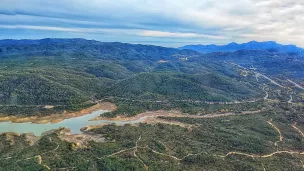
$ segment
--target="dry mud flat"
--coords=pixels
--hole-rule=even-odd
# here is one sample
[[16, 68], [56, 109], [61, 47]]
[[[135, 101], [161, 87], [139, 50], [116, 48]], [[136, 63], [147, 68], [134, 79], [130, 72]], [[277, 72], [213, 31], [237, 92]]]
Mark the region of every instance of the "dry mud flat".
[[[261, 110], [253, 111], [244, 111], [239, 114], [231, 113], [210, 114], [205, 115], [201, 116], [197, 115], [193, 115], [185, 114], [180, 111], [176, 110], [167, 111], [163, 110], [158, 110], [160, 111], [151, 111], [142, 113], [137, 115], [133, 117], [118, 116], [114, 118], [108, 118], [100, 116], [93, 119], [91, 120], [101, 120], [118, 121], [122, 123], [117, 125], [122, 125], [127, 123], [130, 122], [135, 122], [137, 121], [143, 123], [147, 123], [151, 124], [162, 123], [174, 125], [177, 125], [188, 128], [193, 126], [193, 125], [182, 123], [175, 121], [169, 121], [163, 120], [157, 117], [163, 116], [164, 117], [174, 117], [201, 118], [211, 118], [222, 117], [238, 115], [244, 115], [253, 114], [261, 112]], [[90, 126], [88, 126], [87, 129], [90, 129]]]
[[86, 115], [98, 110], [103, 110], [112, 111], [116, 109], [116, 105], [112, 103], [106, 102], [102, 103], [99, 103], [93, 106], [86, 109], [81, 110], [77, 112], [73, 112], [69, 113], [65, 111], [64, 113], [60, 114], [54, 114], [47, 116], [40, 117], [38, 116], [25, 117], [7, 116], [0, 117], [0, 122], [6, 122], [11, 121], [14, 123], [24, 123], [28, 122], [40, 124], [51, 123], [57, 123], [63, 121], [63, 120]]
[[133, 121], [138, 120], [142, 118], [156, 118], [160, 116], [171, 117], [179, 117], [198, 118], [209, 118], [222, 117], [236, 115], [242, 115], [258, 113], [262, 110], [252, 111], [244, 111], [239, 114], [231, 113], [233, 112], [225, 113], [219, 113], [203, 115], [191, 115], [180, 112], [182, 111], [175, 110], [167, 111], [163, 110], [159, 110], [157, 111], [150, 111], [139, 114], [133, 117], [118, 116], [114, 118], [109, 118], [100, 116], [93, 119], [91, 120], [103, 120], [122, 121]]

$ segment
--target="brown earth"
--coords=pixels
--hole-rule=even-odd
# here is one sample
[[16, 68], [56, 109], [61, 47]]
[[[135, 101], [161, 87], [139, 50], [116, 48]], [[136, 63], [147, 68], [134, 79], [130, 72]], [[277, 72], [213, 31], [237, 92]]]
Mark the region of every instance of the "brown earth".
[[191, 115], [180, 112], [182, 111], [175, 110], [167, 111], [163, 110], [159, 110], [157, 111], [150, 111], [139, 114], [133, 117], [119, 116], [118, 116], [114, 118], [109, 118], [100, 116], [93, 119], [91, 120], [103, 120], [122, 121], [132, 121], [137, 120], [144, 117], [149, 118], [156, 118], [160, 116], [171, 117], [179, 117], [198, 118], [209, 118], [222, 117], [236, 115], [242, 115], [258, 113], [262, 110], [252, 111], [244, 111], [239, 114], [231, 113], [233, 112], [223, 113], [219, 113], [203, 115]]
[[132, 117], [122, 116], [120, 115], [114, 118], [103, 117], [101, 116], [97, 117], [91, 120], [103, 120], [120, 121], [132, 121], [137, 120], [143, 117], [151, 117], [166, 116], [170, 116], [174, 117], [178, 115], [178, 116], [182, 116], [181, 115], [186, 117], [192, 115], [187, 115], [182, 113], [182, 112], [176, 110], [168, 111], [163, 110], [160, 110], [156, 111], [152, 111], [141, 113], [137, 115]]
[[90, 141], [101, 142], [105, 142], [105, 138], [101, 135], [95, 134], [90, 134], [86, 132], [85, 132], [81, 134], [72, 134], [70, 131], [70, 129], [65, 128], [60, 130], [59, 129], [59, 133], [58, 137], [62, 140], [69, 142], [74, 143], [74, 147], [72, 148], [88, 148], [88, 142]]
[[[142, 113], [135, 116], [134, 117], [118, 116], [114, 118], [108, 118], [99, 116], [91, 120], [102, 120], [121, 121], [126, 122], [131, 121], [135, 121], [144, 118], [141, 122], [142, 123], [154, 124], [161, 123], [174, 125], [178, 125], [189, 129], [195, 125], [188, 124], [175, 121], [171, 121], [163, 120], [157, 117], [163, 116], [166, 117], [177, 117], [198, 118], [209, 118], [224, 117], [238, 115], [244, 115], [253, 114], [261, 112], [261, 110], [253, 111], [244, 111], [239, 114], [231, 113], [210, 114], [204, 115], [203, 116], [197, 115], [191, 115], [180, 112], [182, 111], [174, 110], [168, 111], [162, 110], [158, 110], [160, 111], [151, 111]], [[96, 127], [96, 126], [92, 127], [88, 126], [90, 127], [86, 127], [86, 130], [89, 130]], [[101, 127], [107, 124], [101, 124], [103, 125], [98, 125], [97, 127]]]
[[41, 124], [48, 123], [57, 123], [62, 121], [65, 119], [74, 118], [72, 117], [77, 117], [92, 113], [93, 112], [99, 110], [103, 110], [112, 111], [117, 109], [115, 108], [117, 108], [115, 104], [108, 102], [103, 102], [95, 105], [86, 109], [81, 110], [77, 112], [71, 112], [69, 113], [65, 111], [63, 114], [52, 114], [48, 116], [44, 116], [42, 117], [38, 116], [24, 117], [10, 116], [6, 116], [0, 117], [0, 122], [4, 122], [11, 121], [14, 123], [20, 123], [29, 122]]

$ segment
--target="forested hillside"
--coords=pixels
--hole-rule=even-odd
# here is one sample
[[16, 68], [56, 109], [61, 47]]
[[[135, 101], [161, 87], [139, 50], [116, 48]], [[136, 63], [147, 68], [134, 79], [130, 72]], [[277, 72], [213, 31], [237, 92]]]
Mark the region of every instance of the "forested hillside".
[[221, 55], [212, 54], [207, 56], [191, 50], [181, 50], [156, 46], [138, 45], [119, 43], [105, 43], [91, 40], [79, 39], [43, 39], [41, 40], [2, 40], [0, 44], [0, 100], [1, 108], [5, 107], [7, 112], [9, 107], [39, 105], [36, 107], [43, 107], [43, 105], [51, 105], [68, 109], [77, 109], [84, 104], [93, 103], [98, 100], [110, 97], [149, 101], [186, 101], [229, 102], [261, 98], [263, 94], [262, 87], [252, 78], [244, 77], [230, 64], [214, 58], [213, 55], [221, 57]]
[[247, 68], [251, 68], [258, 71], [271, 76], [276, 77], [291, 78], [303, 80], [304, 68], [304, 57], [295, 53], [278, 53], [274, 51], [268, 50], [265, 51], [261, 50], [242, 50], [234, 52], [217, 52], [208, 54], [204, 54], [204, 58], [211, 60], [218, 61], [218, 62], [223, 61], [231, 63], [235, 63]]
[[[153, 170], [299, 170], [303, 169], [303, 87], [303, 62], [299, 55], [291, 54], [283, 54], [267, 51], [252, 51], [244, 50], [235, 52], [203, 54], [189, 50], [180, 50], [155, 46], [135, 45], [119, 43], [105, 43], [80, 39], [45, 39], [43, 40], [12, 40], [0, 41], [0, 116], [14, 115], [18, 118], [44, 116], [56, 113], [65, 115], [68, 111], [78, 111], [100, 102], [111, 102], [116, 104], [115, 110], [103, 114], [94, 119], [101, 119], [102, 125], [89, 126], [82, 128], [82, 134], [74, 134], [63, 128], [46, 132], [39, 137], [30, 134], [0, 133], [0, 170]], [[104, 119], [122, 124], [123, 125], [107, 124]]]

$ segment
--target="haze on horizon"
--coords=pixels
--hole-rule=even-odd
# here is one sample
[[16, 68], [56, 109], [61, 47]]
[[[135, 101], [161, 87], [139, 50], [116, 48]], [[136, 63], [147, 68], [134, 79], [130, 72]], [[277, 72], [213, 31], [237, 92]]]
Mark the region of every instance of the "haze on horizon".
[[261, 41], [267, 41], [272, 40], [284, 44], [294, 44], [304, 47], [304, 32], [304, 18], [302, 14], [304, 10], [304, 1], [300, 2], [295, 0], [215, 0], [178, 0], [174, 1], [166, 0], [118, 0], [114, 1], [98, 0], [93, 0], [89, 1], [83, 0], [54, 0], [50, 1], [32, 0], [1, 0], [0, 13], [0, 39], [37, 39], [50, 37], [51, 38], [80, 38], [93, 39], [101, 41], [117, 41], [131, 43], [153, 44], [165, 46], [176, 47], [188, 44], [226, 44], [231, 42], [244, 43], [252, 40]]

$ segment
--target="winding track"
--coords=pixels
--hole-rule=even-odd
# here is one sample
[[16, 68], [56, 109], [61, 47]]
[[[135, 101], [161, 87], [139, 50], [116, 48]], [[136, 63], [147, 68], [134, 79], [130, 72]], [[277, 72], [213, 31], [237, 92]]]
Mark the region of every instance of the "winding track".
[[135, 148], [133, 152], [134, 157], [136, 157], [144, 166], [146, 171], [150, 170], [149, 169], [149, 167], [145, 164], [143, 160], [138, 157], [136, 153], [138, 150], [138, 143], [141, 139], [141, 134], [140, 136], [136, 142]]
[[295, 123], [291, 126], [299, 133], [300, 133], [301, 136], [304, 137], [304, 133], [297, 127], [296, 128], [297, 123]]
[[264, 85], [263, 90], [265, 93], [264, 101], [265, 100], [267, 100], [269, 96], [269, 93], [265, 90], [265, 86]]
[[289, 98], [288, 103], [292, 103], [293, 97], [290, 93], [290, 100]]
[[[239, 152], [229, 152], [224, 156], [220, 156], [225, 158], [232, 155], [239, 155], [252, 158], [254, 159], [259, 158], [268, 158], [278, 154], [282, 154], [284, 153], [292, 155], [304, 155], [304, 151], [288, 151], [286, 150], [282, 151], [276, 150], [278, 151], [268, 154], [262, 155], [254, 154], [250, 154]], [[266, 122], [271, 125], [279, 134], [279, 142], [278, 140], [275, 144], [275, 146], [279, 147], [277, 143], [283, 141], [283, 137], [284, 138], [281, 133], [281, 132], [278, 127], [275, 126], [272, 122], [272, 120]], [[298, 128], [296, 127], [296, 123], [295, 123], [291, 126], [295, 129], [304, 137], [304, 133]], [[304, 167], [303, 163], [301, 160], [301, 164], [303, 165], [303, 169]], [[264, 166], [263, 165], [263, 170], [266, 170]]]
[[[177, 161], [181, 161], [187, 157], [189, 156], [202, 154], [201, 153], [193, 154], [189, 154], [181, 158], [179, 158], [175, 156], [159, 152], [155, 150], [148, 147], [140, 147], [138, 146], [138, 142], [141, 138], [141, 135], [138, 140], [136, 142], [134, 147], [132, 148], [126, 149], [109, 155], [105, 157], [110, 157], [114, 155], [116, 155], [129, 150], [134, 150], [134, 154], [144, 165], [146, 170], [148, 170], [148, 166], [140, 159], [137, 157], [136, 153], [138, 148], [145, 149], [147, 149], [156, 154], [167, 157], [171, 158]], [[273, 153], [261, 155], [255, 154], [248, 154], [240, 152], [229, 152], [224, 156], [219, 156], [224, 158], [226, 157], [234, 155], [239, 155], [249, 157], [254, 159], [259, 158], [268, 158], [278, 154], [282, 154], [284, 153], [292, 155], [296, 154], [297, 155], [304, 155], [304, 151], [286, 151], [288, 150], [280, 151], [279, 150], [274, 152]], [[277, 146], [277, 142], [280, 142], [283, 141], [283, 137], [280, 130], [272, 123], [272, 120], [266, 122], [271, 125], [279, 134], [279, 141], [278, 140], [275, 144], [275, 146]], [[297, 128], [295, 123], [293, 126], [293, 127]], [[263, 169], [266, 170], [264, 166], [263, 165]], [[301, 131], [302, 135], [303, 137], [303, 133]], [[105, 158], [103, 157], [99, 159]]]
[[[35, 158], [37, 159], [37, 163], [43, 166], [48, 170], [50, 170], [52, 169], [48, 166], [42, 163], [42, 160], [41, 155], [44, 155], [48, 153], [56, 151], [59, 147], [59, 144], [57, 143], [56, 142], [57, 146], [57, 147], [52, 150], [45, 152], [41, 154], [40, 154], [30, 157], [23, 159], [18, 160], [15, 162], [18, 162], [28, 160], [35, 159]], [[4, 159], [6, 159], [6, 160], [15, 158], [17, 157], [8, 157]], [[49, 141], [52, 142], [52, 140], [50, 137]]]
[[223, 157], [227, 157], [231, 155], [241, 155], [253, 158], [266, 158], [271, 157], [277, 154], [280, 154], [285, 153], [293, 155], [293, 154], [304, 155], [304, 152], [296, 151], [277, 151], [269, 154], [263, 155], [252, 154], [248, 154], [239, 152], [230, 152], [225, 155], [227, 156], [221, 156]]
[[266, 122], [273, 127], [279, 134], [279, 141], [276, 141], [274, 145], [277, 147], [278, 147], [278, 143], [283, 141], [283, 138], [285, 137], [283, 137], [281, 132], [279, 128], [277, 127], [275, 127], [277, 126], [272, 123], [272, 119], [269, 121]]

